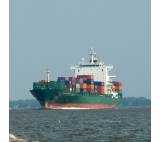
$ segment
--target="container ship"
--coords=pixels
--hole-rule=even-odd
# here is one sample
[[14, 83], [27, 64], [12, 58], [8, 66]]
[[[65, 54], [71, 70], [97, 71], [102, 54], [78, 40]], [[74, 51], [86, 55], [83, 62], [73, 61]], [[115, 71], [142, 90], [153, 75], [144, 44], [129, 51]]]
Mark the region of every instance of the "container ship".
[[51, 71], [47, 70], [47, 79], [45, 80], [41, 80], [37, 82], [33, 82], [33, 89], [30, 90], [31, 94], [37, 99], [40, 104], [42, 108], [57, 109], [101, 109], [114, 108], [121, 102], [122, 98], [122, 83], [117, 81], [113, 81], [113, 79], [117, 76], [108, 74], [111, 69], [113, 69], [113, 65], [110, 65], [106, 66], [103, 62], [99, 62], [96, 56], [96, 52], [95, 52], [93, 47], [92, 47], [89, 52], [90, 58], [89, 62], [85, 62], [83, 57], [82, 60], [78, 66], [71, 65], [70, 68], [74, 73], [74, 77], [59, 77], [54, 81], [50, 80], [49, 74], [50, 72]]

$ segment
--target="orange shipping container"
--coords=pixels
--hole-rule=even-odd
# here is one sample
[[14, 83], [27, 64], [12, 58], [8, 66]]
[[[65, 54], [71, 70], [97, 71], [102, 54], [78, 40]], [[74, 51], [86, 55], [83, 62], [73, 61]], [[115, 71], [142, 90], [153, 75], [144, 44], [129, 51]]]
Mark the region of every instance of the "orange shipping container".
[[49, 82], [46, 80], [41, 80], [38, 82]]
[[115, 89], [118, 90], [122, 90], [122, 86], [115, 86]]
[[94, 75], [87, 75], [87, 79], [94, 79]]
[[83, 84], [85, 83], [81, 84], [80, 83], [80, 88], [87, 88], [87, 84]]
[[94, 89], [94, 84], [88, 84], [87, 87], [89, 89]]
[[75, 82], [71, 82], [72, 85], [75, 85], [77, 83]]

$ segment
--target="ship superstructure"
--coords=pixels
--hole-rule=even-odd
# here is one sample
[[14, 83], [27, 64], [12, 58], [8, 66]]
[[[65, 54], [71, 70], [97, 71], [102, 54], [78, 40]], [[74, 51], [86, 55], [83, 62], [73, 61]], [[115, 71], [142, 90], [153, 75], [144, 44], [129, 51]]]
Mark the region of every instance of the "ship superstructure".
[[75, 66], [71, 65], [70, 69], [75, 72], [75, 77], [79, 75], [94, 75], [94, 81], [99, 81], [104, 82], [105, 91], [104, 89], [105, 94], [113, 94], [115, 95], [119, 93], [112, 92], [114, 91], [111, 88], [112, 84], [111, 81], [112, 83], [112, 78], [113, 78], [117, 77], [115, 75], [109, 76], [108, 74], [111, 69], [113, 69], [113, 66], [111, 65], [105, 66], [103, 62], [98, 62], [98, 60], [96, 56], [96, 52], [94, 52], [94, 48], [92, 47], [90, 50], [89, 54], [91, 57], [90, 61], [87, 63], [88, 62], [84, 62], [84, 58], [82, 58], [82, 60], [79, 64], [79, 66]]

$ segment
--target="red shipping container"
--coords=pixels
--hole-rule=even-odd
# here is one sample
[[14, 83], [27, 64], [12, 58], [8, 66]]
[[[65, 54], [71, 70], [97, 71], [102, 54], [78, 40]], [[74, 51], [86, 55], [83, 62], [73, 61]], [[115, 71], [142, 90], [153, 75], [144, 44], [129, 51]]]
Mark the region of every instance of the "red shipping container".
[[122, 83], [120, 82], [117, 83], [119, 84], [117, 85], [122, 86]]
[[67, 84], [67, 86], [66, 84], [67, 88], [72, 88], [72, 84]]
[[114, 81], [112, 82], [114, 86], [117, 86], [118, 84], [118, 82]]
[[104, 89], [100, 90], [98, 90], [99, 95], [100, 94], [104, 94]]
[[76, 80], [76, 78], [74, 77], [69, 77], [69, 80], [75, 82]]
[[87, 88], [87, 92], [90, 93], [94, 93], [94, 89], [90, 88]]
[[104, 90], [104, 86], [98, 86], [98, 90]]

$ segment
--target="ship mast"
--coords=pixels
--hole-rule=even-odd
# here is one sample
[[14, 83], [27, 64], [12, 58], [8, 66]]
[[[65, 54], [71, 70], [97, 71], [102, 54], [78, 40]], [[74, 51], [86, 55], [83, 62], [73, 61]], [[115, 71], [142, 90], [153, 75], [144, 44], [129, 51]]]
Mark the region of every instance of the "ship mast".
[[46, 71], [47, 75], [47, 82], [49, 82], [49, 74], [50, 72], [47, 68], [47, 73]]
[[94, 55], [96, 55], [96, 52], [94, 52], [94, 48], [92, 47], [91, 47], [89, 55], [91, 55], [91, 64], [95, 63], [93, 62], [94, 58]]

